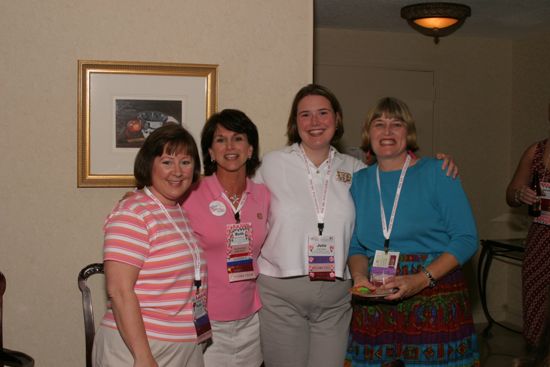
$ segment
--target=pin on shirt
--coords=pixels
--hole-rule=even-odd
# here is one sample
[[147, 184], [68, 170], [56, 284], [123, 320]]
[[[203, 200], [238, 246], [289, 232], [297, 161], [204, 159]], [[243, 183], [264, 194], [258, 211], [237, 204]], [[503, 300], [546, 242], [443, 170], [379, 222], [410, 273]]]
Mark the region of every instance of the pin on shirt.
[[209, 208], [211, 213], [216, 216], [222, 216], [226, 213], [227, 209], [224, 203], [220, 201], [216, 200], [214, 201], [213, 201], [209, 204]]

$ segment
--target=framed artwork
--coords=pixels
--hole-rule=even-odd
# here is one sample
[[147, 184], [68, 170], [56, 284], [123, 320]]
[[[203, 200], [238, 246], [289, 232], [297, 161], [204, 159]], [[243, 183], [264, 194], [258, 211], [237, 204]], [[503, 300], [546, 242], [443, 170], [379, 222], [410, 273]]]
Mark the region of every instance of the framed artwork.
[[217, 65], [104, 61], [78, 60], [78, 148], [77, 187], [134, 187], [133, 164], [137, 152], [149, 134], [157, 128], [168, 123], [177, 123], [189, 130], [199, 145], [200, 132], [205, 121], [217, 109]]

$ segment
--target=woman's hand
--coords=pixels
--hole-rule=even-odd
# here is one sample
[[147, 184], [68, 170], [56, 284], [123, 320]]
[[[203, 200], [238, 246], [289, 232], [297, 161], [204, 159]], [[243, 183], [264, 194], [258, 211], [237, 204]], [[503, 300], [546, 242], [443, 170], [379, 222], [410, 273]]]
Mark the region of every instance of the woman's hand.
[[369, 281], [367, 277], [366, 276], [362, 276], [360, 277], [355, 277], [353, 278], [353, 282], [354, 288], [357, 287], [365, 287], [372, 291], [374, 291], [377, 287]]
[[368, 277], [369, 270], [368, 269], [368, 256], [361, 254], [355, 254], [350, 256], [348, 260], [348, 264], [353, 282], [355, 287], [363, 286], [371, 290], [377, 289], [369, 280]]
[[513, 177], [508, 186], [506, 192], [506, 201], [509, 206], [514, 207], [518, 207], [524, 204], [531, 205], [537, 199], [534, 191], [528, 188], [531, 176], [531, 169], [535, 154], [537, 145], [537, 142], [526, 149], [519, 162]]
[[521, 188], [517, 189], [514, 194], [514, 200], [519, 204], [524, 204], [531, 205], [535, 203], [538, 199], [535, 191], [526, 186], [521, 186]]
[[443, 170], [447, 169], [447, 176], [451, 176], [455, 179], [457, 177], [459, 172], [458, 167], [451, 156], [447, 154], [443, 153], [436, 153], [436, 158], [444, 161], [442, 167]]
[[379, 289], [383, 290], [395, 288], [399, 290], [395, 293], [384, 298], [384, 299], [389, 301], [394, 300], [399, 300], [411, 297], [415, 295], [420, 292], [429, 285], [429, 281], [427, 277], [422, 273], [416, 273], [416, 274], [401, 276], [397, 276], [393, 277], [390, 281], [381, 286]]
[[121, 201], [128, 198], [132, 197], [136, 192], [137, 191], [127, 191], [120, 200]]

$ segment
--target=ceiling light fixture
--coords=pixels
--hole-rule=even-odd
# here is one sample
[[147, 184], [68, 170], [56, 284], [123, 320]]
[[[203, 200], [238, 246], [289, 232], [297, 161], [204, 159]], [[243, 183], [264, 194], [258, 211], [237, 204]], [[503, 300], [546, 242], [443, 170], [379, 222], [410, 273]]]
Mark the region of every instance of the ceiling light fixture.
[[471, 15], [471, 10], [469, 6], [455, 3], [437, 2], [432, 3], [422, 3], [405, 6], [401, 10], [401, 17], [407, 20], [407, 21], [412, 28], [423, 34], [434, 38], [436, 45], [439, 41], [439, 37], [444, 37], [454, 32], [464, 23], [465, 19]]

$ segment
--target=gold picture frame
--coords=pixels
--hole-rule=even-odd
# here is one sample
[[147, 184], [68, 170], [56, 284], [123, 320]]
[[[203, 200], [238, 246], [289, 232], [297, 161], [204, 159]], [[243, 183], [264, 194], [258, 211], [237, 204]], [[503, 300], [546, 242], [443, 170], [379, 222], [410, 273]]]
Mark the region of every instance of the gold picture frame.
[[131, 187], [135, 185], [133, 173], [133, 161], [140, 145], [148, 134], [157, 127], [167, 122], [178, 122], [188, 129], [199, 144], [200, 132], [207, 118], [217, 110], [217, 65], [199, 64], [78, 60], [78, 143], [77, 186], [82, 188], [87, 187]]

